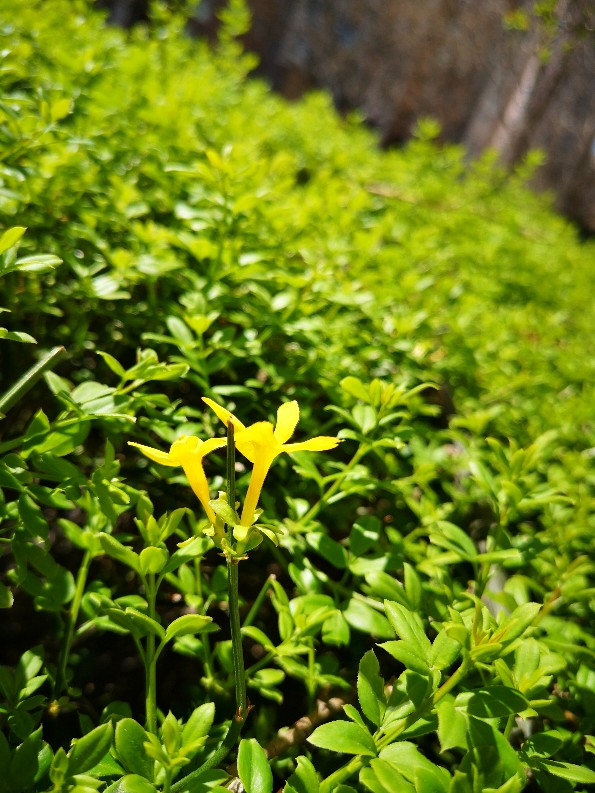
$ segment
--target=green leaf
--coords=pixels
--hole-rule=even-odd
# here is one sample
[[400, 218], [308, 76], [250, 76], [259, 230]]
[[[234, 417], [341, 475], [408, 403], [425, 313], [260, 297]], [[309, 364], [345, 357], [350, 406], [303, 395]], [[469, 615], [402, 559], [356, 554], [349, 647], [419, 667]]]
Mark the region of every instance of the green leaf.
[[402, 775], [390, 764], [385, 761], [378, 759], [373, 759], [370, 763], [369, 767], [362, 770], [360, 774], [360, 781], [373, 793], [403, 793], [416, 793], [415, 787], [404, 779]]
[[275, 645], [273, 643], [263, 631], [253, 626], [245, 626], [241, 628], [242, 635], [247, 636], [257, 643], [261, 644], [266, 651], [270, 651], [275, 649]]
[[123, 718], [117, 722], [115, 730], [115, 747], [118, 758], [126, 770], [131, 773], [149, 780], [153, 779], [154, 762], [146, 755], [144, 744], [148, 739], [148, 735], [142, 726], [132, 718]]
[[[530, 706], [527, 700], [518, 690], [500, 685], [495, 685], [488, 688], [478, 689], [459, 696], [465, 697], [465, 703], [468, 713], [479, 718], [497, 718], [520, 713]], [[457, 706], [463, 703], [457, 697]]]
[[585, 766], [581, 766], [571, 763], [548, 759], [539, 761], [538, 769], [544, 770], [553, 775], [574, 783], [581, 784], [595, 784], [595, 771], [592, 770]]
[[377, 727], [381, 725], [386, 708], [386, 699], [384, 693], [384, 682], [379, 672], [380, 668], [378, 660], [374, 652], [370, 649], [360, 660], [357, 682], [358, 697], [361, 709], [365, 716]]
[[11, 269], [17, 269], [26, 272], [34, 272], [38, 274], [49, 272], [62, 263], [62, 259], [54, 255], [34, 255], [22, 258], [17, 260]]
[[139, 564], [140, 572], [144, 575], [160, 573], [165, 566], [169, 558], [169, 555], [166, 549], [150, 546], [141, 550], [139, 557]]
[[558, 730], [551, 730], [534, 734], [523, 743], [522, 748], [523, 753], [529, 757], [538, 756], [545, 758], [552, 756], [560, 749], [565, 742], [565, 738]]
[[521, 605], [513, 611], [494, 633], [492, 637], [492, 641], [508, 644], [521, 636], [532, 623], [542, 607], [541, 604], [530, 602]]
[[449, 774], [443, 769], [437, 766], [424, 756], [413, 743], [406, 741], [402, 741], [391, 744], [380, 752], [380, 759], [386, 761], [409, 781], [415, 783], [415, 789], [427, 793], [448, 793], [450, 778]]
[[29, 334], [21, 331], [10, 331], [6, 328], [2, 327], [0, 330], [0, 339], [5, 339], [11, 341], [15, 341], [23, 343], [28, 343], [32, 344], [36, 343], [36, 339]]
[[315, 768], [311, 761], [304, 756], [298, 756], [296, 760], [297, 766], [294, 772], [287, 781], [287, 786], [290, 786], [295, 793], [319, 793], [319, 782]]
[[365, 579], [373, 595], [379, 598], [397, 602], [406, 607], [410, 607], [409, 599], [402, 584], [390, 575], [381, 570], [366, 573]]
[[353, 408], [351, 412], [356, 425], [363, 435], [366, 435], [377, 426], [378, 418], [376, 410], [369, 404], [364, 405], [358, 404]]
[[[380, 537], [381, 527], [380, 521], [375, 516], [362, 516], [355, 521], [349, 535], [349, 546], [350, 552], [356, 556], [361, 556], [377, 546]], [[392, 577], [388, 577], [392, 582]]]
[[125, 608], [125, 615], [131, 622], [139, 635], [145, 635], [152, 634], [163, 641], [165, 638], [165, 630], [161, 624], [142, 612], [132, 607]]
[[157, 788], [141, 776], [134, 774], [128, 774], [105, 790], [105, 793], [158, 793]]
[[101, 356], [111, 371], [115, 373], [119, 378], [124, 378], [126, 373], [124, 367], [110, 354], [106, 352], [101, 351], [97, 351], [97, 354]]
[[355, 723], [338, 720], [320, 726], [309, 736], [308, 742], [320, 748], [342, 753], [375, 757], [377, 753], [374, 741], [370, 734]]
[[11, 589], [4, 584], [0, 583], [0, 608], [9, 608], [13, 605], [14, 597]]
[[193, 635], [202, 631], [213, 622], [212, 617], [195, 614], [188, 614], [177, 618], [168, 625], [165, 634], [166, 643], [175, 637], [185, 635]]
[[363, 730], [367, 732], [368, 728], [365, 721], [363, 717], [358, 710], [354, 706], [347, 703], [343, 705], [343, 710], [346, 716], [351, 720], [360, 726]]
[[482, 775], [484, 787], [498, 787], [515, 775], [524, 774], [524, 770], [516, 752], [505, 737], [488, 722], [469, 715], [469, 739], [470, 749], [460, 765], [460, 770], [469, 771], [474, 765]]
[[407, 608], [399, 603], [386, 600], [384, 605], [387, 616], [397, 636], [418, 648], [419, 655], [427, 661], [428, 663], [431, 651], [431, 644], [425, 633], [422, 622], [417, 613], [411, 611]]
[[380, 613], [366, 603], [361, 601], [356, 598], [352, 598], [343, 613], [346, 620], [351, 627], [378, 638], [389, 638], [393, 636], [393, 632], [387, 619]]
[[29, 736], [14, 750], [10, 764], [2, 765], [3, 772], [9, 771], [9, 777], [11, 781], [13, 790], [27, 790], [36, 777], [39, 766], [39, 757], [43, 744], [41, 737], [41, 727]]
[[347, 553], [344, 547], [324, 533], [307, 533], [307, 543], [331, 564], [338, 569], [344, 569], [347, 565], [348, 558]]
[[451, 666], [460, 654], [462, 648], [460, 643], [449, 636], [444, 628], [435, 638], [433, 642], [429, 657], [430, 666], [439, 670], [444, 670]]
[[71, 112], [72, 104], [72, 100], [67, 97], [63, 97], [52, 102], [50, 108], [50, 120], [54, 123], [63, 119]]
[[195, 709], [190, 716], [182, 731], [182, 745], [191, 744], [208, 735], [214, 719], [215, 713], [215, 705], [211, 702], [207, 702]]
[[539, 644], [533, 637], [528, 637], [518, 646], [515, 652], [514, 673], [520, 688], [524, 690], [527, 683], [532, 680], [539, 667], [541, 653]]
[[68, 753], [69, 762], [68, 767], [69, 774], [73, 775], [85, 773], [99, 762], [108, 751], [111, 745], [113, 732], [112, 723], [108, 722], [97, 727], [79, 739], [73, 742], [73, 746]]
[[526, 781], [524, 777], [518, 774], [508, 780], [497, 788], [486, 788], [483, 793], [520, 793], [526, 786]]
[[268, 759], [265, 752], [256, 739], [242, 739], [240, 743], [237, 760], [238, 774], [245, 789], [246, 793], [272, 793], [273, 787], [273, 779]]
[[26, 227], [15, 226], [6, 230], [0, 238], [0, 254], [4, 253], [7, 250], [15, 245], [22, 237], [26, 231]]
[[76, 447], [83, 443], [90, 430], [90, 422], [82, 420], [62, 427], [56, 425], [54, 429], [42, 440], [38, 438], [33, 438], [23, 443], [22, 451], [24, 456], [28, 456], [32, 452], [39, 454], [50, 452], [57, 456], [64, 456], [71, 453]]
[[440, 746], [442, 752], [455, 748], [466, 750], [468, 749], [467, 733], [468, 733], [468, 721], [463, 710], [455, 707], [455, 699], [451, 696], [447, 696], [439, 703], [437, 708], [438, 724], [438, 735]]
[[431, 542], [455, 552], [461, 559], [468, 560], [473, 560], [477, 555], [477, 549], [472, 539], [461, 528], [450, 522], [442, 520], [437, 520], [433, 526], [430, 536]]
[[342, 612], [337, 610], [324, 621], [322, 631], [322, 639], [324, 643], [329, 645], [344, 646], [349, 643], [350, 635], [350, 631], [349, 626]]
[[407, 668], [425, 675], [429, 671], [429, 666], [427, 660], [419, 651], [419, 645], [410, 641], [394, 640], [378, 644], [393, 657], [402, 663]]
[[[420, 579], [414, 567], [408, 563], [403, 563], [404, 575], [404, 587], [408, 602], [408, 607], [413, 610], [418, 610], [420, 607], [422, 595], [422, 587]], [[401, 602], [398, 598], [396, 602]]]
[[36, 537], [47, 538], [49, 529], [47, 523], [39, 506], [31, 499], [29, 495], [24, 494], [20, 496], [18, 501], [19, 513], [27, 534], [31, 537]]
[[340, 385], [342, 389], [355, 398], [365, 402], [369, 402], [369, 395], [368, 390], [359, 379], [353, 376], [347, 376], [340, 381]]
[[117, 540], [111, 534], [99, 533], [99, 540], [103, 549], [106, 554], [133, 569], [135, 572], [140, 573], [140, 560], [138, 555], [129, 548], [125, 546]]

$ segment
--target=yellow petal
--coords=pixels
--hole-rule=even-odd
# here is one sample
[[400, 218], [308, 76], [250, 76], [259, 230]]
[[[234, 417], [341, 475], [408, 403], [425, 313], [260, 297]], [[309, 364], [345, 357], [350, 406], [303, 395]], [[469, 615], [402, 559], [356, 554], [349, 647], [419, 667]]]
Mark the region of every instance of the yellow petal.
[[172, 445], [170, 449], [170, 456], [173, 461], [181, 461], [181, 458], [189, 454], [195, 454], [202, 443], [198, 437], [181, 435]]
[[182, 460], [187, 459], [191, 455], [199, 461], [209, 453], [215, 449], [220, 448], [226, 445], [226, 438], [212, 438], [204, 442], [194, 436], [180, 436], [172, 445], [170, 452], [171, 460], [179, 460], [182, 465]]
[[255, 423], [235, 435], [235, 443], [237, 448], [249, 461], [253, 463], [264, 455], [270, 456], [271, 451], [273, 454], [272, 460], [281, 450], [280, 447], [274, 436], [273, 424], [264, 421]]
[[153, 461], [166, 466], [175, 467], [181, 464], [180, 463], [172, 460], [169, 453], [133, 442], [128, 442], [128, 445], [138, 448], [143, 454]]
[[226, 438], [212, 438], [203, 442], [199, 450], [202, 458], [212, 451], [226, 446], [227, 441]]
[[292, 401], [283, 404], [278, 408], [277, 415], [277, 422], [274, 434], [277, 441], [281, 444], [286, 443], [293, 434], [296, 426], [299, 420], [299, 407], [297, 401]]
[[290, 453], [301, 451], [323, 451], [335, 448], [340, 442], [339, 438], [328, 436], [318, 436], [314, 438], [303, 442], [291, 444], [287, 444], [283, 446], [283, 451]]
[[219, 405], [209, 398], [202, 397], [202, 399], [215, 413], [222, 422], [227, 426], [230, 421], [233, 425], [235, 430], [238, 431], [245, 429], [245, 425], [227, 409]]

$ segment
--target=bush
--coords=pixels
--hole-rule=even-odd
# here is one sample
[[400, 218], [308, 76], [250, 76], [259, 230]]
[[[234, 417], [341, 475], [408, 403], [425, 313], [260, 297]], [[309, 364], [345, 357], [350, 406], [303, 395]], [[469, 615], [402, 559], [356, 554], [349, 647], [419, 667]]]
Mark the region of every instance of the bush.
[[[2, 334], [0, 477], [5, 578], [0, 713], [0, 793], [217, 790], [238, 773], [246, 791], [460, 791], [581, 790], [593, 783], [592, 622], [593, 359], [590, 353], [593, 246], [524, 187], [532, 162], [510, 175], [500, 171], [489, 155], [471, 166], [460, 148], [437, 146], [434, 122], [422, 120], [415, 139], [403, 149], [384, 152], [356, 117], [339, 118], [321, 93], [290, 105], [247, 76], [254, 65], [234, 39], [246, 23], [242, 3], [231, 3], [217, 48], [185, 37], [180, 19], [155, 5], [152, 25], [127, 34], [107, 27], [85, 3], [50, 0], [42, 5], [5, 0], [2, 80], [0, 202], [3, 217], [1, 303], [9, 311]], [[343, 439], [333, 451], [278, 456], [262, 492], [263, 529], [251, 529], [229, 510], [236, 497], [215, 501], [220, 527], [212, 530], [179, 469], [149, 462], [126, 441], [166, 451], [180, 436], [219, 437], [222, 426], [201, 401], [202, 395], [231, 410], [246, 424], [272, 419], [280, 404], [298, 401], [301, 419], [292, 442], [323, 435]], [[244, 501], [253, 454], [236, 426], [238, 494]], [[233, 487], [217, 454], [204, 460], [211, 495]], [[251, 714], [238, 688], [240, 624]]]

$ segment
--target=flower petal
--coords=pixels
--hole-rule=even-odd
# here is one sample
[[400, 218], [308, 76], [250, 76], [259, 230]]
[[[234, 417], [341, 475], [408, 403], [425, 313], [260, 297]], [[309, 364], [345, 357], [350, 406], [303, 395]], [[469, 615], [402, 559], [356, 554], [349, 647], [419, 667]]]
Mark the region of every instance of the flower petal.
[[227, 443], [227, 438], [211, 438], [204, 441], [198, 450], [202, 458], [208, 454], [213, 450], [225, 447]]
[[323, 451], [333, 449], [341, 442], [339, 438], [328, 436], [318, 436], [307, 441], [291, 444], [285, 444], [282, 450], [289, 453], [301, 451]]
[[296, 426], [299, 420], [299, 408], [297, 400], [281, 404], [277, 412], [277, 422], [274, 434], [276, 439], [280, 444], [284, 444], [293, 435]]
[[272, 459], [281, 451], [280, 447], [275, 438], [273, 426], [270, 422], [262, 421], [253, 424], [235, 435], [235, 443], [237, 448], [248, 460], [254, 464], [256, 460], [264, 457]]
[[144, 455], [153, 461], [166, 466], [175, 467], [181, 464], [180, 463], [171, 459], [170, 454], [157, 449], [133, 442], [128, 442], [128, 445], [138, 448]]
[[199, 461], [209, 453], [215, 449], [220, 448], [226, 445], [226, 438], [212, 438], [204, 442], [194, 436], [180, 436], [172, 445], [170, 452], [171, 460], [180, 460], [179, 464], [183, 464], [181, 460], [187, 459], [190, 454]]
[[227, 426], [230, 421], [233, 424], [235, 431], [245, 430], [245, 425], [227, 409], [219, 405], [208, 397], [202, 397], [202, 399], [215, 413], [222, 422]]

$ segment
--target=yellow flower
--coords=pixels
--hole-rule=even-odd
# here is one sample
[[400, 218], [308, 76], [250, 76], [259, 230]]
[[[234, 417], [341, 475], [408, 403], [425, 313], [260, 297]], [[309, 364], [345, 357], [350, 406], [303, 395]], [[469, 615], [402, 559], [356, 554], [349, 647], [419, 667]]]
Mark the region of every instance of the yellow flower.
[[242, 526], [251, 526], [254, 521], [257, 505], [265, 478], [272, 463], [277, 456], [284, 452], [291, 453], [301, 451], [323, 451], [335, 448], [340, 442], [338, 438], [327, 436], [319, 436], [306, 441], [295, 443], [286, 443], [292, 436], [299, 419], [299, 407], [296, 401], [284, 403], [278, 408], [276, 428], [270, 422], [262, 421], [247, 427], [230, 412], [210, 399], [203, 397], [203, 401], [213, 409], [216, 414], [226, 425], [231, 422], [234, 426], [236, 447], [254, 466], [240, 521]]
[[203, 457], [215, 449], [225, 446], [227, 440], [214, 438], [203, 442], [196, 436], [181, 436], [171, 446], [169, 453], [133, 442], [127, 444], [139, 449], [143, 454], [153, 461], [166, 466], [174, 467], [181, 466], [193, 491], [200, 501], [211, 523], [216, 523], [215, 513], [209, 503], [209, 489], [202, 462]]

